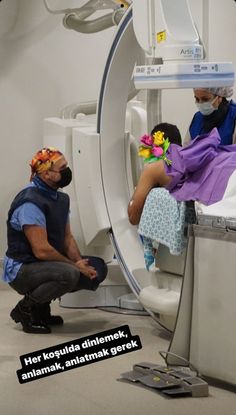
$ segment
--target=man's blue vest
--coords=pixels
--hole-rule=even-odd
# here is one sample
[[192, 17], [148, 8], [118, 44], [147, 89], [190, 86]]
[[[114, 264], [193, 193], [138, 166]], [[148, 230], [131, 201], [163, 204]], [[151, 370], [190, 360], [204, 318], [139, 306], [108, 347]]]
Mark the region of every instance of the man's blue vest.
[[[221, 144], [223, 145], [227, 145], [232, 144], [232, 140], [233, 134], [235, 128], [236, 116], [236, 102], [235, 104], [232, 100], [229, 104], [229, 109], [225, 118], [221, 125], [217, 127], [219, 134], [221, 138]], [[203, 128], [203, 122], [204, 116], [200, 113], [202, 112], [197, 112], [194, 116], [191, 124], [189, 129], [190, 133], [191, 139], [194, 139], [198, 135], [206, 133]]]
[[65, 230], [69, 212], [69, 196], [66, 194], [58, 191], [56, 200], [52, 198], [45, 192], [36, 187], [28, 187], [20, 192], [15, 198], [12, 203], [8, 215], [7, 226], [8, 248], [6, 255], [20, 262], [26, 263], [38, 261], [34, 255], [30, 244], [23, 231], [16, 231], [10, 224], [11, 217], [15, 209], [27, 202], [32, 203], [39, 207], [44, 214], [46, 219], [46, 226], [48, 241], [54, 248], [62, 254], [64, 254], [64, 246]]

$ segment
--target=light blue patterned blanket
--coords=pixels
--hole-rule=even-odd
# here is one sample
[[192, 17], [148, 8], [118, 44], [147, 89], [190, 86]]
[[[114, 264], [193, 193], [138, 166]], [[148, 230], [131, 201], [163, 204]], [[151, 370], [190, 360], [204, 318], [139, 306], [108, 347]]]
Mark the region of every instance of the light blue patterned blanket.
[[174, 197], [170, 195], [169, 191], [164, 188], [153, 188], [147, 196], [138, 228], [138, 233], [141, 235], [144, 247], [144, 256], [147, 269], [154, 263], [154, 249], [157, 248], [159, 243], [163, 244], [169, 248], [171, 254], [176, 255], [180, 255], [186, 246], [187, 240], [185, 234], [186, 226], [191, 223], [195, 223], [195, 216], [194, 209], [190, 209], [186, 207], [186, 203], [182, 201], [178, 202]]

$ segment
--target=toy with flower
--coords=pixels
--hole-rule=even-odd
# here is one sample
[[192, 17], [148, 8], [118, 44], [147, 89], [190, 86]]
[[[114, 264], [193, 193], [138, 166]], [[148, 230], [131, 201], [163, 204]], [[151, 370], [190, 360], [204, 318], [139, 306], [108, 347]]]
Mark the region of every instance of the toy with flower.
[[160, 131], [156, 131], [152, 136], [150, 135], [143, 135], [140, 140], [142, 144], [139, 147], [138, 155], [144, 159], [144, 163], [150, 163], [159, 160], [163, 160], [169, 165], [173, 162], [166, 157], [166, 153], [170, 145], [169, 138], [164, 138], [164, 132]]

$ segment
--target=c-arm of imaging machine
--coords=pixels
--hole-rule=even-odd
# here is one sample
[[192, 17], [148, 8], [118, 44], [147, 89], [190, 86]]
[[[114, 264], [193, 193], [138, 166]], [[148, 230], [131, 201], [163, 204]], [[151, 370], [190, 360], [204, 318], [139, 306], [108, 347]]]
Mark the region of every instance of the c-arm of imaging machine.
[[[86, 244], [89, 245], [108, 234], [112, 243], [115, 254], [126, 280], [136, 297], [140, 300], [140, 295], [147, 286], [154, 287], [155, 304], [150, 307], [145, 303], [145, 307], [156, 320], [160, 321], [159, 316], [176, 317], [181, 286], [179, 275], [176, 279], [172, 272], [158, 273], [158, 277], [145, 269], [142, 244], [137, 234], [137, 229], [129, 224], [127, 216], [127, 207], [130, 196], [130, 162], [124, 142], [125, 120], [127, 100], [133, 74], [137, 89], [142, 89], [183, 88], [191, 88], [197, 86], [232, 86], [234, 79], [234, 71], [231, 63], [208, 63], [203, 61], [203, 49], [190, 12], [187, 0], [133, 0], [132, 5], [127, 9], [118, 26], [106, 61], [97, 108], [96, 128], [84, 125], [80, 128], [74, 128], [72, 139], [72, 162], [74, 169], [74, 178], [78, 208]], [[145, 51], [146, 55], [146, 65], [136, 66], [137, 59]], [[87, 181], [83, 180], [86, 175]]]

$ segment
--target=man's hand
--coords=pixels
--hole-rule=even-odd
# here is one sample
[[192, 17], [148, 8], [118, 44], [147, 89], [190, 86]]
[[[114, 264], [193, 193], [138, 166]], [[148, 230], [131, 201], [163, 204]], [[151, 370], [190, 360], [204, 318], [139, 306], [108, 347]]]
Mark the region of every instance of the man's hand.
[[75, 265], [79, 270], [82, 273], [87, 277], [90, 279], [92, 279], [96, 278], [97, 274], [95, 268], [89, 265], [89, 260], [87, 259], [79, 259], [75, 264]]

